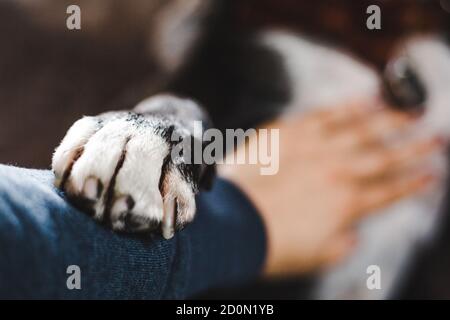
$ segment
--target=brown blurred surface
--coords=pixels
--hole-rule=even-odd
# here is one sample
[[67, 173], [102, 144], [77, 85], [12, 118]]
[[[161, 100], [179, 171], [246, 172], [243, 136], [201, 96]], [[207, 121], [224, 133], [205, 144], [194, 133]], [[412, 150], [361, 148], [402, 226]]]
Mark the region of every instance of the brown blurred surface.
[[[239, 10], [235, 10], [239, 24], [254, 28], [266, 27], [267, 25], [295, 30], [324, 39], [332, 43], [346, 48], [379, 67], [383, 67], [392, 50], [396, 47], [401, 39], [414, 33], [434, 32], [449, 27], [450, 22], [449, 13], [442, 9], [439, 0], [416, 1], [407, 0], [339, 0], [302, 1], [296, 0], [248, 0], [239, 2]], [[371, 5], [379, 5], [381, 12], [382, 30], [370, 30], [366, 28], [366, 20], [369, 15], [365, 10]]]
[[127, 43], [102, 42], [97, 39], [82, 38], [77, 31], [66, 31], [56, 34], [45, 32], [34, 25], [20, 12], [2, 2], [0, 6], [0, 163], [5, 163], [28, 167], [49, 168], [52, 151], [75, 120], [83, 115], [93, 115], [106, 110], [128, 108], [143, 96], [152, 92], [152, 79], [156, 74], [155, 68], [148, 61], [146, 51], [138, 41]]
[[[114, 26], [105, 37], [86, 37], [84, 32], [66, 30], [64, 25], [55, 33], [44, 31], [31, 23], [29, 18], [10, 5], [15, 2], [1, 1], [0, 6], [0, 162], [30, 167], [48, 168], [53, 150], [72, 123], [82, 115], [93, 115], [105, 110], [129, 108], [139, 100], [153, 93], [163, 85], [160, 72], [151, 64], [145, 44], [147, 35], [126, 33], [133, 23], [125, 19], [122, 26], [115, 25], [120, 19], [114, 20]], [[284, 0], [246, 0], [230, 4], [233, 20], [238, 30], [251, 29], [272, 26], [281, 26], [313, 34], [331, 40], [353, 50], [366, 60], [382, 65], [392, 47], [405, 34], [416, 31], [432, 30], [441, 27], [443, 23], [450, 23], [450, 19], [443, 20], [443, 10], [436, 7], [436, 1], [423, 2], [380, 0], [376, 1], [324, 0], [319, 2]], [[383, 7], [383, 32], [368, 32], [365, 26], [365, 8], [373, 2]], [[129, 2], [131, 6], [139, 2]], [[61, 17], [66, 17], [63, 11]]]

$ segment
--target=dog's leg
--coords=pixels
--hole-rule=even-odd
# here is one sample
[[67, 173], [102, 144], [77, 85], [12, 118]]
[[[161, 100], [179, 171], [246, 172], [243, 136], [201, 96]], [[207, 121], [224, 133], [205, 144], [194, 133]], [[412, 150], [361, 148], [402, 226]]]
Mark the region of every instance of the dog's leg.
[[[198, 192], [202, 178], [207, 174], [211, 177], [212, 168], [202, 164], [188, 163], [182, 155], [175, 160], [171, 151], [175, 145], [185, 139], [194, 141], [200, 137], [194, 137], [193, 122], [204, 125], [206, 120], [205, 114], [195, 102], [166, 95], [146, 99], [131, 112], [112, 112], [93, 117], [84, 117], [75, 123], [54, 153], [52, 167], [55, 173], [55, 182], [57, 187], [65, 191], [71, 200], [96, 218], [112, 226], [115, 230], [138, 231], [161, 228], [164, 236], [170, 239], [174, 230], [182, 227], [193, 219], [196, 209], [194, 196]], [[173, 137], [177, 137], [177, 141], [173, 141]]]

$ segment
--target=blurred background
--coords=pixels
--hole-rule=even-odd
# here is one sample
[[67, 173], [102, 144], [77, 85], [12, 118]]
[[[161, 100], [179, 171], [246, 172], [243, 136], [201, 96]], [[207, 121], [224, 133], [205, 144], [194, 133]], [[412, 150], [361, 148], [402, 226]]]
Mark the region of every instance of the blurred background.
[[[71, 124], [83, 115], [94, 115], [104, 111], [131, 108], [142, 99], [167, 88], [178, 73], [185, 60], [195, 52], [195, 39], [205, 37], [205, 29], [220, 21], [220, 28], [232, 28], [233, 39], [217, 37], [215, 42], [218, 52], [229, 53], [220, 43], [232, 43], [243, 36], [264, 28], [283, 27], [317, 37], [345, 48], [382, 70], [393, 48], [402, 37], [415, 32], [438, 31], [450, 27], [450, 3], [446, 1], [422, 1], [394, 0], [376, 1], [324, 0], [320, 1], [282, 0], [203, 1], [199, 0], [129, 0], [67, 1], [35, 0], [1, 0], [0, 5], [0, 162], [24, 167], [49, 168], [53, 151]], [[435, 246], [418, 258], [412, 274], [414, 281], [400, 292], [398, 297], [450, 298], [450, 228], [445, 227]], [[230, 297], [300, 297], [298, 280], [271, 284], [263, 284], [239, 290], [239, 296], [233, 291], [210, 292], [205, 297], [225, 296]], [[366, 27], [365, 11], [368, 5], [377, 3], [383, 6], [383, 29], [370, 32]], [[225, 103], [200, 94], [198, 98], [205, 104], [217, 104], [220, 111], [215, 122], [224, 127], [225, 116], [238, 106], [231, 99]], [[66, 9], [69, 4], [78, 4], [82, 9], [82, 31], [68, 30], [66, 26]], [[240, 51], [233, 51], [230, 59], [240, 59]], [[205, 71], [211, 77], [217, 77], [216, 70]], [[283, 100], [283, 88], [281, 84], [279, 101]], [[303, 279], [301, 284], [308, 284], [311, 279]]]
[[[367, 6], [378, 1], [336, 1], [260, 0], [228, 1], [225, 9], [218, 9], [223, 1], [217, 0], [124, 1], [116, 0], [79, 1], [25, 0], [2, 0], [0, 7], [0, 162], [30, 167], [48, 168], [52, 151], [73, 122], [82, 115], [93, 115], [106, 110], [131, 108], [138, 101], [164, 88], [183, 56], [187, 54], [183, 38], [192, 38], [198, 27], [191, 22], [193, 16], [214, 16], [218, 10], [222, 16], [226, 15], [227, 27], [232, 28], [236, 38], [262, 28], [282, 27], [317, 36], [350, 49], [382, 69], [390, 51], [400, 38], [415, 31], [427, 31], [441, 28], [445, 24], [450, 24], [448, 15], [442, 8], [444, 1], [379, 1], [388, 14], [383, 15], [383, 29], [370, 32], [365, 27]], [[82, 30], [76, 31], [66, 29], [66, 9], [69, 4], [77, 4], [82, 8]]]

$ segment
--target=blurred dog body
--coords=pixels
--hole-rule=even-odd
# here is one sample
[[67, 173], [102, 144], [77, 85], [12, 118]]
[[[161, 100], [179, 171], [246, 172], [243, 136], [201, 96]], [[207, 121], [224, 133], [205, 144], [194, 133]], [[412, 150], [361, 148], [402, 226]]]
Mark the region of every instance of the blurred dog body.
[[[310, 39], [295, 31], [271, 28], [238, 36], [219, 10], [210, 4], [195, 0], [159, 1], [134, 1], [132, 6], [122, 1], [85, 1], [76, 1], [82, 9], [84, 31], [88, 36], [118, 39], [144, 35], [148, 44], [150, 58], [157, 60], [163, 72], [167, 90], [199, 100], [208, 110], [213, 120], [219, 128], [248, 127], [275, 116], [287, 116], [325, 106], [339, 105], [346, 101], [371, 97], [375, 100], [383, 96], [383, 79], [378, 71], [345, 51]], [[439, 225], [441, 208], [445, 189], [443, 183], [422, 197], [406, 200], [365, 221], [359, 228], [360, 244], [351, 258], [319, 278], [313, 294], [314, 298], [379, 299], [391, 297], [407, 272], [410, 259], [422, 245], [431, 240]], [[450, 107], [450, 49], [438, 33], [399, 39], [399, 55], [406, 56], [426, 93], [426, 100], [422, 102], [426, 107], [422, 122], [412, 134], [425, 135], [439, 133], [450, 137], [450, 119], [447, 114]], [[63, 20], [56, 12], [65, 12], [66, 1], [20, 1], [40, 23], [52, 30]], [[381, 290], [369, 290], [366, 285], [367, 269], [372, 264], [381, 268]], [[434, 159], [434, 165], [439, 172], [445, 171], [447, 159], [443, 155]], [[203, 23], [210, 13], [220, 22]], [[393, 53], [390, 60], [395, 61], [398, 57]]]
[[[314, 297], [324, 299], [381, 299], [391, 297], [408, 270], [408, 263], [411, 257], [426, 241], [430, 241], [439, 224], [446, 181], [442, 179], [440, 185], [432, 189], [425, 195], [405, 200], [365, 220], [359, 227], [359, 242], [358, 247], [352, 257], [321, 277], [315, 290]], [[374, 70], [350, 55], [339, 50], [315, 43], [297, 35], [273, 31], [263, 35], [263, 42], [281, 54], [290, 82], [293, 93], [292, 98], [285, 108], [284, 116], [334, 105], [348, 101], [371, 98], [375, 101], [382, 97], [382, 80]], [[408, 132], [408, 135], [426, 136], [433, 134], [449, 137], [450, 119], [447, 115], [450, 108], [450, 91], [447, 86], [450, 81], [450, 48], [437, 36], [411, 38], [402, 49], [407, 51], [407, 57], [413, 61], [413, 65], [427, 91], [426, 110], [421, 121], [414, 132]], [[370, 265], [378, 266], [381, 271], [381, 289], [369, 290], [365, 283], [369, 275], [367, 271]], [[447, 160], [444, 154], [436, 157], [431, 165], [435, 168], [436, 173], [445, 177], [447, 170]]]

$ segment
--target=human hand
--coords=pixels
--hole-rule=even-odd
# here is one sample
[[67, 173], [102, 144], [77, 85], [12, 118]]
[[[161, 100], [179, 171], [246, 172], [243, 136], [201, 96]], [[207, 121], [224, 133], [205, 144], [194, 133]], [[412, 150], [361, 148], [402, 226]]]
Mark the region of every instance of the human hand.
[[[398, 200], [421, 191], [435, 179], [425, 164], [430, 155], [441, 150], [442, 142], [437, 138], [425, 139], [420, 141], [406, 140], [393, 147], [386, 144], [386, 136], [395, 137], [412, 125], [415, 121], [413, 117], [386, 109], [374, 109], [351, 105], [324, 111], [316, 112], [289, 120], [277, 120], [268, 124], [265, 128], [276, 128], [280, 129], [279, 154], [279, 172], [274, 175], [260, 175], [260, 165], [223, 165], [219, 167], [219, 174], [235, 183], [249, 196], [259, 210], [265, 223], [268, 241], [268, 251], [264, 272], [266, 276], [295, 275], [319, 269], [334, 264], [350, 253], [356, 242], [354, 224], [376, 210], [388, 206]], [[246, 147], [257, 143], [258, 135], [250, 138], [247, 144], [239, 147], [235, 154], [246, 152]]]

